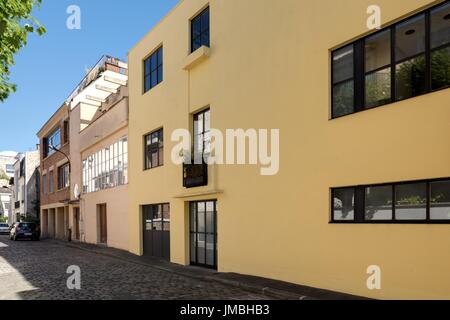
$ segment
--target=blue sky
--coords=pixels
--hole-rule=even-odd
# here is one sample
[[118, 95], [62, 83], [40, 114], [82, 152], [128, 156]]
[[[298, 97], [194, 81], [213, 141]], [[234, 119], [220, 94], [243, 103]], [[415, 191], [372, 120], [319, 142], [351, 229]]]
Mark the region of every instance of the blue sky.
[[[19, 86], [17, 92], [11, 95], [6, 102], [0, 104], [1, 131], [0, 136], [0, 150], [26, 151], [34, 150], [38, 141], [36, 133], [64, 101], [84, 76], [86, 68], [93, 66], [104, 53], [123, 59], [127, 59], [127, 52], [157, 23], [177, 4], [179, 0], [130, 0], [126, 1], [110, 0], [44, 0], [41, 9], [35, 11], [34, 15], [47, 28], [47, 33], [42, 37], [30, 35], [26, 46], [16, 55], [11, 80]], [[70, 5], [78, 5], [81, 10], [81, 30], [69, 30], [66, 26], [66, 21], [70, 15], [65, 12]]]

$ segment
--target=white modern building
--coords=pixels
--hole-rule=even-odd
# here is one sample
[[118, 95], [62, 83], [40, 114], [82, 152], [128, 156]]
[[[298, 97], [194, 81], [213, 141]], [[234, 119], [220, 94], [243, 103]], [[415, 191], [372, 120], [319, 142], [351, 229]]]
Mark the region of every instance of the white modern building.
[[19, 221], [23, 217], [38, 219], [40, 207], [39, 181], [40, 173], [39, 175], [40, 154], [38, 150], [18, 154], [15, 164], [14, 165], [14, 175], [13, 184], [10, 188], [13, 190], [12, 194], [11, 209], [9, 217], [9, 223]]

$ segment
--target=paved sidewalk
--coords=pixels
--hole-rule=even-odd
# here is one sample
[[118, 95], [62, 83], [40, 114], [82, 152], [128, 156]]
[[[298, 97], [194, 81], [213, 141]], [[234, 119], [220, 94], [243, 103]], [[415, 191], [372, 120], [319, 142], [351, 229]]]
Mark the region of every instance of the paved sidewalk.
[[253, 292], [257, 294], [261, 294], [274, 299], [297, 300], [364, 300], [368, 298], [355, 296], [337, 292], [309, 287], [270, 279], [233, 273], [220, 273], [216, 271], [192, 266], [183, 266], [171, 263], [167, 261], [150, 257], [137, 256], [125, 251], [107, 247], [75, 242], [69, 242], [57, 241], [60, 243], [70, 247], [124, 260], [130, 262], [151, 267], [159, 270], [203, 281], [211, 281]]

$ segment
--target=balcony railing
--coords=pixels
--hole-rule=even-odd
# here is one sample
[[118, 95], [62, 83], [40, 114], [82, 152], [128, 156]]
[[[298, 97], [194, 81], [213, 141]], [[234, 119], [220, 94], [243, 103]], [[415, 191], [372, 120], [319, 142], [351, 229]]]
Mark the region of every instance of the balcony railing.
[[201, 164], [183, 164], [183, 187], [187, 188], [191, 188], [204, 186], [208, 185], [208, 166], [205, 162]]

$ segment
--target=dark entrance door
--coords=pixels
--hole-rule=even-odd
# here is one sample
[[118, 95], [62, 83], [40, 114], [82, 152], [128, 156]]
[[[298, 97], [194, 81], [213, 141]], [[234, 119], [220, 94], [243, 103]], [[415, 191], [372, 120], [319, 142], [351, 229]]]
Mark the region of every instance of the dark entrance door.
[[200, 202], [191, 202], [190, 207], [190, 258], [191, 264], [216, 269], [217, 267], [217, 201], [202, 201]]
[[80, 216], [80, 208], [77, 207], [73, 209], [74, 217], [73, 215], [74, 223], [74, 234], [75, 240], [80, 240], [80, 230], [79, 226]]
[[145, 255], [163, 258], [169, 260], [170, 258], [170, 204], [158, 204], [156, 205], [151, 205], [143, 206], [143, 237], [144, 255]]
[[107, 209], [106, 204], [101, 204], [99, 205], [98, 206], [99, 224], [100, 238], [100, 243], [105, 244], [107, 243]]

